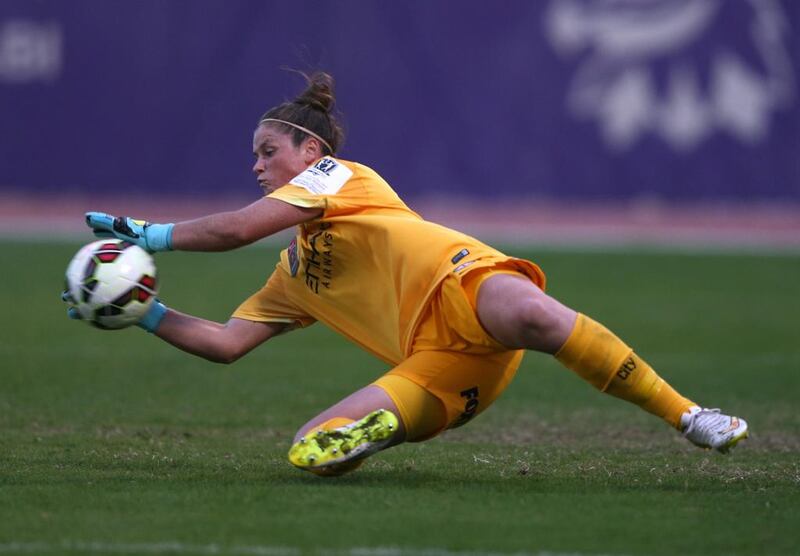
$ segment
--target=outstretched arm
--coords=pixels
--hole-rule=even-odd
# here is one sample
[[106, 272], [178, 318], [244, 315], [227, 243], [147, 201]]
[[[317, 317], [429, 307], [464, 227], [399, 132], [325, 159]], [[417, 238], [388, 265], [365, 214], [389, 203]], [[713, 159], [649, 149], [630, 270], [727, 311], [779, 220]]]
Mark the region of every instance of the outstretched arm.
[[234, 249], [251, 243], [285, 229], [313, 219], [322, 214], [322, 209], [298, 207], [276, 199], [265, 197], [237, 211], [219, 213], [193, 220], [175, 224], [172, 234], [172, 248], [180, 250], [203, 251], [222, 251]]
[[259, 345], [283, 331], [289, 325], [282, 323], [256, 322], [232, 317], [225, 325], [168, 309], [158, 324], [154, 334], [163, 340], [184, 351], [217, 363], [232, 363]]
[[[232, 363], [262, 343], [287, 330], [291, 323], [250, 321], [245, 319], [231, 318], [227, 323], [223, 324], [182, 313], [168, 308], [158, 300], [154, 300], [147, 312], [136, 325], [183, 351], [219, 363]], [[81, 315], [72, 305], [68, 305], [67, 316], [71, 319], [82, 319]], [[62, 293], [61, 300], [69, 304], [75, 303], [67, 291]]]
[[98, 212], [86, 213], [86, 223], [98, 237], [114, 237], [134, 243], [152, 252], [177, 249], [195, 251], [222, 251], [231, 250], [254, 242], [282, 230], [318, 217], [323, 213], [322, 209], [298, 207], [276, 199], [265, 197], [239, 210], [219, 213], [193, 220], [171, 224], [156, 224], [123, 216], [118, 217]]

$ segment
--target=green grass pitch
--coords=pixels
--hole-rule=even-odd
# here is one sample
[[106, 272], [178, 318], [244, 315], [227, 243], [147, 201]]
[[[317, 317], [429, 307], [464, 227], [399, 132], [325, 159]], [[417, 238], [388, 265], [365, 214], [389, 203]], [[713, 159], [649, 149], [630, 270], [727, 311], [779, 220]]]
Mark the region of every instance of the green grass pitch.
[[[106, 333], [67, 319], [59, 296], [66, 264], [79, 245], [4, 242], [0, 247], [0, 554], [349, 554], [362, 556], [492, 554], [500, 555], [797, 554], [800, 544], [800, 257], [637, 252], [591, 253], [510, 249], [541, 264], [548, 274], [551, 293], [614, 329], [679, 390], [701, 403], [740, 414], [751, 422], [752, 437], [728, 457], [690, 447], [675, 431], [631, 405], [600, 394], [542, 354], [529, 354], [511, 387], [490, 410], [465, 427], [426, 443], [405, 445], [375, 456], [357, 473], [337, 479], [322, 479], [291, 468], [285, 457], [293, 431], [315, 413], [383, 373], [386, 366], [319, 326], [277, 338], [228, 368], [188, 356], [137, 329]], [[176, 308], [223, 322], [240, 301], [260, 286], [275, 264], [277, 251], [261, 247], [223, 254], [159, 254], [163, 301]]]

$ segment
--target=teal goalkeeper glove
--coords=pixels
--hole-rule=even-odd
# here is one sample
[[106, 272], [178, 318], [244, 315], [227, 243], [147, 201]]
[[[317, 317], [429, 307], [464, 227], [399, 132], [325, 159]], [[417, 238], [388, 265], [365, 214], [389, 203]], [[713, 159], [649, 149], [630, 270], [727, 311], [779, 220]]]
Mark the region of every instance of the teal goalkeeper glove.
[[155, 252], [172, 250], [172, 232], [175, 224], [156, 224], [123, 216], [117, 217], [99, 212], [87, 212], [85, 216], [87, 225], [93, 230], [95, 236], [102, 238], [115, 237], [136, 244], [151, 253]]
[[70, 294], [68, 290], [64, 290], [61, 295], [61, 300], [68, 304], [67, 313], [68, 318], [75, 320], [80, 320], [81, 317], [77, 310], [71, 305], [75, 303], [74, 298]]
[[148, 311], [145, 315], [136, 325], [149, 333], [155, 333], [159, 326], [167, 311], [167, 307], [156, 298]]
[[[156, 298], [145, 315], [136, 325], [150, 333], [154, 333], [157, 329], [165, 315], [167, 311], [167, 307]], [[73, 305], [75, 301], [68, 291], [64, 290], [61, 295], [62, 301], [68, 304], [67, 313], [68, 318], [75, 320], [81, 320], [82, 317]]]

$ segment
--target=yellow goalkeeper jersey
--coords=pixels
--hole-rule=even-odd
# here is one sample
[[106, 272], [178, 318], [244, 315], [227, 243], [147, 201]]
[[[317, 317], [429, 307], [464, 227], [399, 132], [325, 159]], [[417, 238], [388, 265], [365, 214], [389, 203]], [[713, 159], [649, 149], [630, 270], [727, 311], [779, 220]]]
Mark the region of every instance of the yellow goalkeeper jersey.
[[[323, 209], [323, 216], [298, 226], [296, 237], [282, 253], [275, 272], [263, 289], [244, 303], [233, 316], [250, 320], [296, 322], [304, 326], [318, 320], [388, 363], [397, 364], [410, 355], [414, 331], [431, 295], [448, 273], [465, 273], [483, 260], [503, 257], [502, 253], [467, 235], [425, 220], [409, 208], [374, 170], [357, 163], [325, 156], [269, 196], [297, 206]], [[539, 269], [539, 285], [544, 286], [544, 276]]]

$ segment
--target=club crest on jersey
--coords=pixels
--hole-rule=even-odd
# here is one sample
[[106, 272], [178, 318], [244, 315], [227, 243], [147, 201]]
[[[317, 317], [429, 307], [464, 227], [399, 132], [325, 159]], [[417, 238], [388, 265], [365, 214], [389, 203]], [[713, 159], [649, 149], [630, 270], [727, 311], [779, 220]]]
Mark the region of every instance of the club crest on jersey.
[[299, 269], [299, 259], [297, 253], [297, 240], [295, 236], [291, 241], [287, 249], [288, 260], [290, 269], [290, 273], [292, 277], [296, 276]]

